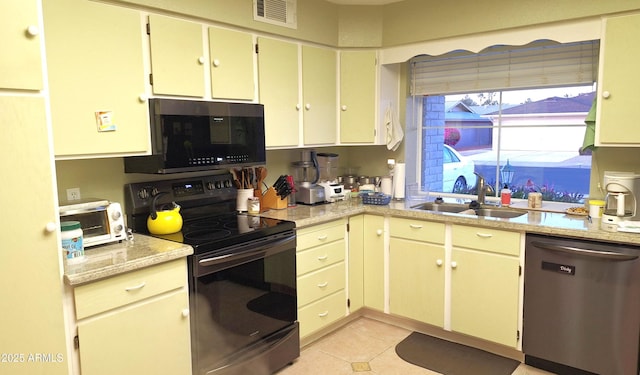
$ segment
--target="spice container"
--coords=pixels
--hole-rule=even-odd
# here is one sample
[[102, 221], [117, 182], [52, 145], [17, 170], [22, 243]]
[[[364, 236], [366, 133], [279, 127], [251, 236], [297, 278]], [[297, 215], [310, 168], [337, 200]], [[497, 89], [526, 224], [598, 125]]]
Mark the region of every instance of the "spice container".
[[69, 262], [75, 262], [84, 259], [83, 232], [79, 221], [64, 221], [60, 223], [61, 229], [61, 245], [65, 252], [65, 259]]
[[542, 206], [542, 194], [538, 192], [530, 192], [528, 196], [528, 207], [531, 208], [541, 208]]

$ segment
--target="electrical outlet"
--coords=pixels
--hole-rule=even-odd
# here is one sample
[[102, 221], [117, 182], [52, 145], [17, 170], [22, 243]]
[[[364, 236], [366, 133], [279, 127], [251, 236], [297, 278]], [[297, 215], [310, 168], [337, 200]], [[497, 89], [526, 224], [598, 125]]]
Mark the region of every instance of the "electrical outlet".
[[67, 199], [68, 201], [77, 200], [81, 199], [80, 188], [70, 188], [66, 190], [67, 195]]

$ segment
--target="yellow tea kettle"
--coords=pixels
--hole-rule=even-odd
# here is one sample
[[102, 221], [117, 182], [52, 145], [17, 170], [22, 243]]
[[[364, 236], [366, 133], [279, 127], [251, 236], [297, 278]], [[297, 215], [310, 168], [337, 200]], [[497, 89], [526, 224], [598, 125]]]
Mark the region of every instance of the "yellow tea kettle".
[[158, 210], [157, 201], [159, 197], [168, 193], [164, 192], [160, 192], [153, 197], [150, 214], [147, 220], [147, 228], [151, 234], [162, 235], [175, 233], [180, 231], [182, 227], [183, 221], [180, 211], [180, 206], [173, 202], [171, 203], [171, 207], [167, 209]]

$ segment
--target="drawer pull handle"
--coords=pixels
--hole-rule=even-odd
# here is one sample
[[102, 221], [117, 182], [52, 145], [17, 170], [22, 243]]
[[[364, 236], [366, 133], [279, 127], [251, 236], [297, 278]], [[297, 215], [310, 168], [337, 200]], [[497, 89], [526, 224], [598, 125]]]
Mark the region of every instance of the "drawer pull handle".
[[326, 240], [328, 236], [326, 235], [321, 235], [323, 236], [320, 236], [319, 235], [318, 240], [322, 241]]
[[125, 288], [125, 291], [129, 292], [132, 291], [141, 289], [147, 284], [144, 281], [139, 284], [134, 286]]
[[326, 254], [322, 256], [318, 256], [317, 259], [321, 261], [324, 260], [326, 260], [328, 258], [328, 254], [327, 256]]
[[328, 286], [328, 282], [326, 282], [316, 285], [320, 288], [324, 288]]
[[492, 234], [488, 233], [476, 233], [477, 236], [481, 238], [491, 238], [492, 236]]
[[317, 315], [320, 317], [326, 317], [329, 313], [329, 311], [324, 311], [326, 312], [320, 313]]
[[421, 229], [423, 226], [422, 225], [414, 224], [409, 224], [410, 228], [417, 229]]

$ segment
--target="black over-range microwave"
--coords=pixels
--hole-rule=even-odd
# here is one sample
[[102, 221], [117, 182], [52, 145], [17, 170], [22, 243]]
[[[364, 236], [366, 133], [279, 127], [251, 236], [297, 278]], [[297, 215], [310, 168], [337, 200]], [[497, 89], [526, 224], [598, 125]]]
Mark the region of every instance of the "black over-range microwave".
[[170, 173], [196, 171], [215, 169], [226, 169], [237, 166], [252, 166], [266, 164], [264, 113], [264, 106], [260, 104], [163, 99], [149, 99], [152, 155], [128, 157], [124, 158], [125, 173]]

